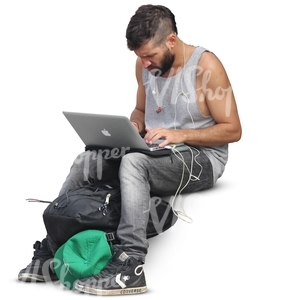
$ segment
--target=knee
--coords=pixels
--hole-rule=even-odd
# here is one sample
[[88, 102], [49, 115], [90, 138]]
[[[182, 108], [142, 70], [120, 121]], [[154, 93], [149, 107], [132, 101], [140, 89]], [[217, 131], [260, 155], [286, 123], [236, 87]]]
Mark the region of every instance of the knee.
[[92, 151], [88, 150], [88, 151], [83, 152], [78, 155], [75, 159], [73, 163], [73, 167], [78, 168], [82, 168], [84, 164], [85, 164], [92, 159], [96, 159], [97, 155], [97, 153], [96, 151]]
[[145, 155], [141, 153], [129, 153], [122, 157], [121, 165], [120, 163], [120, 168], [119, 172], [121, 177], [123, 173], [124, 174], [127, 176], [136, 170], [138, 170], [140, 173], [144, 168], [145, 170], [145, 167], [147, 159], [146, 155]]

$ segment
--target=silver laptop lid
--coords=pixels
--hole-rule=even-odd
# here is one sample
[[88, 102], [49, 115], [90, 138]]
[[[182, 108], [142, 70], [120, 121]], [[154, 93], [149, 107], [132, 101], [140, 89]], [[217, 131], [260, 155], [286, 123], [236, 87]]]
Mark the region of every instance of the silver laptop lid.
[[63, 113], [83, 142], [87, 146], [106, 148], [115, 148], [128, 147], [133, 150], [135, 149], [140, 150], [148, 151], [149, 149], [142, 137], [141, 137], [128, 118], [124, 116], [114, 115], [95, 114], [89, 113], [73, 112], [63, 111]]

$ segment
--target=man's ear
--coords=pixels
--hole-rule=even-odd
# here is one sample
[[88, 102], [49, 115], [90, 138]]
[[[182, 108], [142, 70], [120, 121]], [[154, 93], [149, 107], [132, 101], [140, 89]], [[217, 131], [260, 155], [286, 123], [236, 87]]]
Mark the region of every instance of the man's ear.
[[172, 49], [172, 47], [173, 49], [175, 45], [177, 40], [177, 35], [174, 33], [170, 34], [167, 38], [167, 46]]

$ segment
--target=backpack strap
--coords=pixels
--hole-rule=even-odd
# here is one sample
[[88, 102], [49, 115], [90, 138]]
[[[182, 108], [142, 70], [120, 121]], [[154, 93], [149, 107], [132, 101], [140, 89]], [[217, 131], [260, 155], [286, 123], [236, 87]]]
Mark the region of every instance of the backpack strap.
[[112, 232], [106, 232], [106, 237], [108, 242], [117, 243], [118, 241], [117, 234], [116, 236], [116, 231]]

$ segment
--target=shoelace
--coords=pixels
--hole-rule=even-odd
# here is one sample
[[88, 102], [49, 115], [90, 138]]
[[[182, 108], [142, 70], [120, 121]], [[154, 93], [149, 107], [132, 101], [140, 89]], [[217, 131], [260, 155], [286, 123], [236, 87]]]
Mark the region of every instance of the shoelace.
[[119, 262], [111, 262], [98, 274], [93, 277], [98, 278], [102, 278], [107, 277], [111, 275], [114, 275], [120, 272], [121, 271], [127, 270], [130, 266], [130, 259], [125, 260], [127, 261], [121, 263]]
[[36, 250], [34, 251], [32, 260], [36, 260], [39, 259], [41, 261], [45, 261], [50, 258], [52, 257], [52, 255], [51, 251], [41, 248], [41, 242], [37, 241], [34, 245], [34, 247], [32, 247]]

